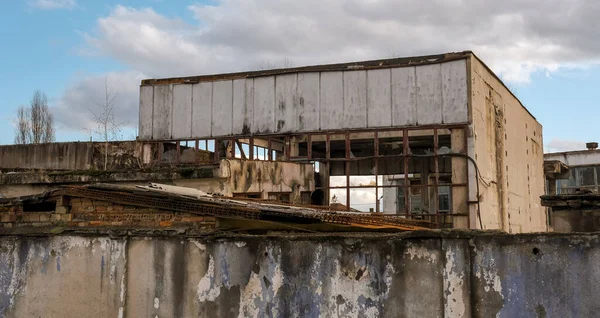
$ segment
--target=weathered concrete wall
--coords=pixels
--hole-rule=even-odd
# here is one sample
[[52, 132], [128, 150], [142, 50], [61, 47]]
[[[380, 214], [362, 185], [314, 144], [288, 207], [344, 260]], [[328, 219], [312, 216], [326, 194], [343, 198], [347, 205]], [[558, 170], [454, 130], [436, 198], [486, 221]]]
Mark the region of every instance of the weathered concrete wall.
[[575, 232], [589, 232], [598, 231], [600, 228], [600, 210], [591, 208], [571, 209], [566, 209], [550, 208], [552, 228], [556, 232], [566, 233]]
[[32, 145], [8, 145], [0, 146], [0, 168], [5, 169], [34, 169], [57, 170], [83, 170], [90, 169], [93, 151], [93, 143], [66, 142], [68, 143], [52, 143]]
[[421, 233], [402, 236], [356, 234], [336, 237], [307, 235], [279, 236], [240, 236], [223, 238], [157, 237], [121, 237], [113, 232], [112, 238], [104, 237], [62, 236], [38, 237], [0, 237], [0, 317], [79, 317], [93, 315], [107, 317], [409, 317], [592, 317], [600, 306], [595, 292], [600, 288], [600, 270], [596, 265], [600, 260], [600, 234], [564, 235], [525, 235], [513, 236], [498, 234]]
[[106, 160], [107, 169], [118, 170], [136, 168], [140, 168], [141, 162], [138, 161], [140, 151], [140, 147], [136, 141], [120, 141], [108, 143], [108, 156], [105, 157], [106, 148], [104, 143], [94, 142], [73, 142], [20, 145], [6, 145], [0, 146], [0, 169], [8, 170], [12, 169], [27, 170], [31, 169], [42, 170], [77, 170], [104, 169], [104, 164]]
[[[218, 193], [227, 196], [244, 193], [258, 193], [262, 194], [262, 198], [268, 199], [268, 193], [290, 193], [297, 196], [302, 192], [313, 192], [315, 187], [314, 167], [310, 164], [304, 164], [287, 162], [251, 161], [236, 159], [222, 159], [218, 171], [214, 178], [210, 179], [180, 179], [172, 181], [176, 185], [199, 189], [208, 193]], [[292, 196], [290, 200], [296, 202]]]
[[569, 166], [595, 165], [600, 164], [600, 150], [584, 150], [582, 151], [564, 152], [556, 153], [552, 153], [544, 154], [544, 160], [548, 161], [551, 160], [558, 160]]
[[444, 63], [370, 70], [327, 71], [319, 72], [301, 72], [260, 77], [192, 83], [149, 85], [140, 86], [140, 130], [139, 135], [142, 140], [156, 140], [202, 138], [237, 135], [284, 133], [359, 128], [394, 127], [439, 124], [465, 123], [469, 120], [467, 105], [467, 76], [466, 59]]
[[[517, 98], [476, 58], [470, 58], [471, 80], [471, 109], [473, 122], [471, 126], [472, 133], [468, 138], [468, 151], [470, 156], [475, 159], [481, 173], [481, 179], [476, 181], [475, 170], [471, 165], [469, 172], [470, 193], [469, 197], [472, 202], [477, 200], [475, 183], [479, 182], [480, 193], [481, 219], [485, 229], [501, 229], [512, 233], [546, 231], [547, 227], [545, 208], [541, 206], [539, 197], [544, 194], [544, 186], [542, 126], [521, 104]], [[479, 228], [479, 222], [476, 216], [476, 205], [471, 205], [471, 228]]]

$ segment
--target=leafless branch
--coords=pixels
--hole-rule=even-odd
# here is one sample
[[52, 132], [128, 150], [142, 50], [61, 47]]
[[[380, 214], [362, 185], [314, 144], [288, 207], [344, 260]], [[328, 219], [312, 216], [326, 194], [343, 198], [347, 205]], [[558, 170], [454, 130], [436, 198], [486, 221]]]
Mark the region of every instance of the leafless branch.
[[15, 135], [15, 144], [26, 144], [31, 143], [35, 144], [53, 142], [55, 133], [53, 116], [48, 107], [48, 101], [46, 95], [40, 90], [36, 90], [34, 93], [31, 101], [29, 107], [20, 106], [17, 111], [17, 125]]

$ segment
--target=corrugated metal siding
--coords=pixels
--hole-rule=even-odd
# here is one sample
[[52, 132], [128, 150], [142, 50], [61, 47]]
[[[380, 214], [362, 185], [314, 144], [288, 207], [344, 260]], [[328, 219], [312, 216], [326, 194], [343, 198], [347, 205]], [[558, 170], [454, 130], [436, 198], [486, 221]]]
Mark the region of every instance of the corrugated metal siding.
[[325, 130], [462, 123], [468, 122], [466, 59], [443, 63], [399, 68], [347, 71], [297, 73], [192, 84], [178, 84], [142, 86], [140, 93], [140, 138], [145, 139], [176, 139], [216, 137], [237, 134], [259, 134], [303, 132]]

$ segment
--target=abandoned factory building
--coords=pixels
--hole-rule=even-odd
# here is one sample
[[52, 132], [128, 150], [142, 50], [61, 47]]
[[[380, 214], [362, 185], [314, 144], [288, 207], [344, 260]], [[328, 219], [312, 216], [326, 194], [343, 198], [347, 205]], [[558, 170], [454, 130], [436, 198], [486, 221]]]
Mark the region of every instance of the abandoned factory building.
[[437, 55], [226, 74], [143, 80], [140, 88], [139, 137], [145, 162], [149, 162], [157, 143], [168, 143], [212, 152], [214, 161], [236, 158], [251, 162], [270, 161], [311, 165], [315, 173], [311, 202], [328, 206], [333, 197], [347, 208], [401, 215], [409, 218], [428, 221], [442, 227], [498, 229], [516, 233], [547, 230], [547, 217], [539, 199], [544, 190], [542, 127], [494, 73], [470, 51]]
[[544, 154], [544, 170], [546, 177], [546, 195], [541, 198], [542, 205], [548, 208], [549, 223], [553, 231], [560, 232], [594, 232], [600, 230], [600, 196], [599, 192], [600, 182], [600, 151], [596, 142], [586, 143], [587, 150], [582, 150]]

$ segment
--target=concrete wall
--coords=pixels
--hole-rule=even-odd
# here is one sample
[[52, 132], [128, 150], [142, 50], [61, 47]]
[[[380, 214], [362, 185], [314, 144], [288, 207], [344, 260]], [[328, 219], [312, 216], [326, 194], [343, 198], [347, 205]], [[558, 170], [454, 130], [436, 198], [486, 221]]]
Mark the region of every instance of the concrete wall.
[[592, 151], [586, 150], [582, 151], [565, 152], [557, 153], [550, 153], [544, 155], [544, 160], [558, 160], [569, 166], [594, 165], [600, 165], [600, 150], [594, 150]]
[[600, 286], [600, 269], [595, 265], [600, 261], [599, 234], [514, 236], [494, 234], [467, 235], [430, 233], [404, 236], [374, 235], [321, 236], [309, 235], [279, 236], [241, 236], [216, 239], [181, 237], [120, 237], [116, 230], [111, 237], [57, 236], [42, 237], [8, 236], [0, 238], [0, 317], [213, 317], [594, 317], [600, 305], [596, 292]]
[[140, 138], [144, 140], [155, 140], [201, 138], [220, 136], [320, 131], [325, 130], [360, 128], [413, 126], [418, 125], [464, 123], [468, 122], [467, 99], [467, 76], [466, 59], [442, 63], [409, 67], [367, 70], [297, 73], [191, 84], [173, 84], [140, 86]]
[[[172, 181], [176, 185], [199, 189], [208, 193], [218, 193], [227, 196], [244, 193], [260, 193], [264, 199], [268, 199], [268, 193], [291, 193], [297, 196], [302, 192], [309, 192], [314, 191], [315, 187], [314, 167], [310, 164], [303, 164], [287, 162], [249, 161], [236, 159], [222, 159], [216, 178], [196, 179], [180, 179]], [[300, 198], [291, 196], [290, 199], [295, 202]]]
[[140, 147], [136, 141], [117, 141], [108, 143], [108, 151], [109, 155], [105, 157], [106, 148], [104, 143], [94, 142], [73, 142], [19, 145], [6, 145], [0, 146], [0, 169], [7, 170], [16, 169], [28, 170], [32, 169], [41, 170], [103, 170], [106, 162], [106, 168], [112, 170], [136, 169], [141, 167], [141, 162], [138, 160], [140, 151]]
[[0, 168], [5, 169], [34, 169], [57, 170], [86, 170], [91, 168], [93, 149], [93, 143], [67, 142], [69, 143], [52, 143], [32, 145], [8, 145], [0, 146]]
[[[472, 116], [471, 135], [468, 140], [468, 152], [476, 161], [483, 179], [479, 182], [482, 220], [484, 229], [501, 229], [512, 233], [545, 231], [547, 227], [545, 208], [541, 206], [539, 197], [544, 194], [544, 187], [542, 126], [520, 103], [500, 81], [476, 58], [472, 57], [470, 61], [471, 99], [470, 98]], [[470, 200], [477, 201], [475, 169], [471, 167], [469, 171]], [[471, 205], [471, 228], [479, 228], [479, 222], [476, 216], [476, 205]]]
[[566, 233], [575, 232], [587, 232], [598, 231], [600, 228], [600, 210], [592, 208], [566, 209], [554, 208], [550, 209], [551, 213], [552, 227], [554, 232]]
[[[73, 184], [77, 185], [101, 182], [124, 185], [138, 185], [150, 182], [164, 183], [193, 188], [210, 193], [216, 193], [229, 196], [240, 193], [264, 193], [263, 199], [267, 199], [269, 193], [289, 193], [297, 196], [302, 192], [313, 192], [316, 186], [313, 165], [287, 162], [249, 161], [237, 159], [223, 159], [217, 167], [210, 166], [181, 169], [159, 169], [152, 171], [113, 172], [99, 173], [20, 173], [0, 175], [0, 196], [8, 198], [36, 194], [55, 189], [64, 185]], [[290, 199], [296, 198], [292, 195]]]

